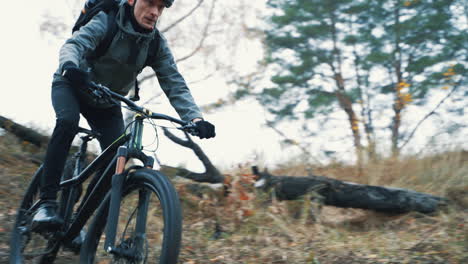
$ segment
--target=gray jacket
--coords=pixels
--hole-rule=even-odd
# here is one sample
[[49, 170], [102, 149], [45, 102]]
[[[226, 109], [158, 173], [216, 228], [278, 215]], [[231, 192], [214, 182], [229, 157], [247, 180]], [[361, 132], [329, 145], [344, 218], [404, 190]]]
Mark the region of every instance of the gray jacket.
[[147, 34], [136, 32], [132, 27], [130, 19], [125, 17], [125, 9], [130, 7], [126, 4], [122, 4], [116, 16], [118, 28], [109, 48], [104, 55], [93, 61], [87, 58], [104, 38], [107, 30], [107, 14], [103, 12], [98, 13], [92, 20], [75, 32], [71, 38], [67, 40], [60, 50], [59, 59], [59, 67], [54, 76], [54, 81], [64, 80], [61, 75], [63, 64], [67, 61], [73, 62], [84, 70], [91, 70], [91, 77], [94, 82], [102, 84], [122, 95], [127, 95], [134, 85], [136, 77], [145, 66], [150, 42], [155, 36], [160, 39], [159, 48], [153, 61], [149, 62], [149, 66], [155, 71], [160, 85], [174, 108], [182, 119], [188, 121], [198, 117], [202, 117], [201, 111], [196, 104], [182, 76], [178, 70], [166, 40], [160, 32], [156, 29]]

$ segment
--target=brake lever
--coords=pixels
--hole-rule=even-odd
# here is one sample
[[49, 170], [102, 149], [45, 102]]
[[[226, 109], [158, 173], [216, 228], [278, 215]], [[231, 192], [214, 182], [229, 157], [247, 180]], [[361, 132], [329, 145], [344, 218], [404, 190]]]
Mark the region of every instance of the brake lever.
[[100, 99], [102, 99], [104, 97], [102, 92], [97, 90], [92, 90], [92, 94], [96, 97]]
[[183, 131], [188, 133], [193, 136], [198, 136], [199, 134], [198, 129], [197, 131], [195, 123], [191, 122], [190, 121], [187, 125], [183, 126], [180, 128], [179, 129], [183, 130]]
[[92, 92], [94, 96], [95, 96], [99, 99], [102, 99], [114, 104], [118, 104], [112, 97], [112, 96], [109, 91], [109, 89], [99, 84], [95, 84], [97, 85], [94, 85], [94, 89], [90, 87], [89, 88]]

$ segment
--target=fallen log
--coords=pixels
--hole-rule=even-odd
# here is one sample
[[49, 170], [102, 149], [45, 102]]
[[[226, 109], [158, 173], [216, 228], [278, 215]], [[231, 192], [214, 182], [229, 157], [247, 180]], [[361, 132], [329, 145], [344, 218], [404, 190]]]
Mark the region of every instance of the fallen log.
[[[32, 128], [29, 128], [13, 121], [13, 120], [7, 118], [0, 115], [0, 128], [2, 128], [9, 133], [13, 135], [22, 141], [28, 142], [38, 147], [34, 153], [27, 157], [34, 163], [40, 165], [45, 157], [45, 151], [47, 146], [50, 139], [49, 135], [44, 135], [38, 132]], [[78, 145], [72, 145], [70, 149], [69, 154], [73, 154], [80, 150]], [[97, 155], [88, 151], [89, 158], [94, 159]]]
[[20, 139], [24, 141], [30, 142], [38, 147], [42, 147], [46, 145], [48, 141], [48, 137], [41, 134], [37, 132], [32, 129], [28, 128], [9, 119], [0, 115], [0, 127], [13, 134]]
[[428, 194], [406, 189], [389, 187], [366, 185], [342, 181], [322, 176], [293, 177], [289, 176], [276, 176], [269, 173], [267, 171], [259, 172], [257, 167], [252, 167], [253, 173], [256, 177], [255, 186], [266, 191], [273, 190], [276, 197], [280, 200], [295, 200], [300, 198], [306, 194], [312, 194], [311, 196], [317, 199], [325, 205], [328, 205], [345, 208], [357, 208], [373, 210], [380, 212], [396, 214], [414, 211], [426, 214], [433, 213], [446, 204], [448, 200], [444, 198]]

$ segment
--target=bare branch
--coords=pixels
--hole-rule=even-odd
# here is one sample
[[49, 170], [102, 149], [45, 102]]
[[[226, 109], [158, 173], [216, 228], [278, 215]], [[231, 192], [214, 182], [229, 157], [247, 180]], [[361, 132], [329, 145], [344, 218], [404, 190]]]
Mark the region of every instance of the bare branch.
[[234, 91], [229, 93], [226, 97], [218, 99], [217, 101], [203, 106], [201, 107], [205, 113], [223, 107], [235, 104], [239, 100], [248, 96], [256, 98], [260, 96], [260, 94], [254, 92], [255, 86], [262, 77], [264, 68], [260, 66], [260, 69], [245, 76], [234, 75], [231, 81], [227, 82], [230, 84], [237, 85], [238, 89]]
[[205, 168], [205, 173], [197, 173], [189, 171], [185, 169], [178, 169], [178, 173], [182, 173], [180, 176], [201, 182], [221, 183], [224, 181], [224, 177], [219, 171], [212, 163], [204, 152], [199, 145], [194, 142], [186, 132], [185, 135], [187, 140], [184, 140], [178, 137], [173, 134], [167, 129], [163, 127], [164, 134], [171, 140], [177, 144], [193, 150], [195, 154], [201, 161]]
[[[183, 61], [195, 55], [202, 47], [204, 42], [207, 37], [208, 33], [208, 29], [211, 21], [216, 0], [213, 0], [208, 19], [203, 32], [202, 37], [197, 47], [189, 54], [181, 58], [176, 60], [176, 63]], [[165, 32], [176, 25], [189, 16], [198, 8], [200, 7], [204, 0], [200, 0], [197, 5], [197, 6], [192, 9], [189, 13], [172, 24], [168, 27], [162, 30], [161, 32]], [[140, 79], [140, 83], [142, 83], [146, 81], [155, 77], [156, 77], [156, 73], [153, 73], [143, 77]]]
[[282, 131], [275, 127], [273, 122], [267, 120], [265, 124], [272, 129], [283, 138], [286, 142], [295, 146], [302, 150], [305, 155], [311, 158], [318, 164], [322, 163], [321, 162], [311, 155], [311, 154], [308, 149], [303, 146], [298, 142], [297, 141], [286, 136]]
[[67, 26], [60, 18], [53, 16], [48, 13], [46, 13], [43, 17], [43, 22], [39, 25], [39, 29], [41, 33], [49, 33], [58, 38], [64, 33], [67, 28]]
[[162, 92], [158, 92], [160, 93], [157, 93], [151, 97], [147, 100], [142, 103], [143, 105], [147, 104], [151, 102], [162, 95]]
[[175, 143], [187, 148], [191, 148], [192, 149], [195, 143], [187, 135], [186, 133], [186, 136], [187, 140], [184, 140], [178, 137], [171, 133], [168, 129], [164, 128], [163, 127], [164, 134], [171, 140]]
[[139, 82], [139, 84], [140, 84], [146, 81], [155, 77], [157, 76], [155, 75], [157, 74], [153, 73], [151, 74], [150, 74], [141, 78]]
[[202, 36], [198, 45], [191, 53], [183, 57], [176, 60], [176, 63], [186, 60], [191, 57], [195, 55], [203, 46], [203, 44], [208, 35], [208, 30], [211, 23], [210, 23], [212, 19], [214, 11], [216, 0], [213, 0], [212, 3], [209, 13], [208, 17], [207, 22], [203, 31]]
[[435, 113], [439, 107], [443, 104], [445, 100], [449, 98], [458, 88], [460, 85], [458, 84], [462, 83], [460, 82], [455, 86], [453, 88], [437, 105], [434, 109], [424, 116], [417, 124], [408, 137], [405, 141], [399, 148], [400, 152], [403, 149], [412, 138], [414, 135], [416, 131], [424, 121], [428, 119], [431, 115], [435, 114]]
[[219, 71], [217, 68], [216, 70], [209, 74], [208, 74], [205, 76], [197, 80], [192, 81], [187, 84], [194, 84], [200, 82], [202, 82], [212, 77], [215, 73]]
[[197, 9], [201, 6], [204, 1], [205, 0], [199, 0], [196, 6], [190, 10], [187, 14], [178, 19], [170, 25], [162, 30], [160, 31], [163, 33], [167, 32], [168, 31], [187, 18], [193, 14], [196, 10]]

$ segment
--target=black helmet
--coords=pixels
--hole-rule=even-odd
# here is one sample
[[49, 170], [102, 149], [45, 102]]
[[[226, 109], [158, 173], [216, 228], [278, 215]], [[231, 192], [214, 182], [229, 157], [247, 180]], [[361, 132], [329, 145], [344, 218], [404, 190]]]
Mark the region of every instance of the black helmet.
[[165, 0], [163, 1], [164, 3], [166, 8], [167, 8], [171, 7], [174, 1], [175, 0]]

